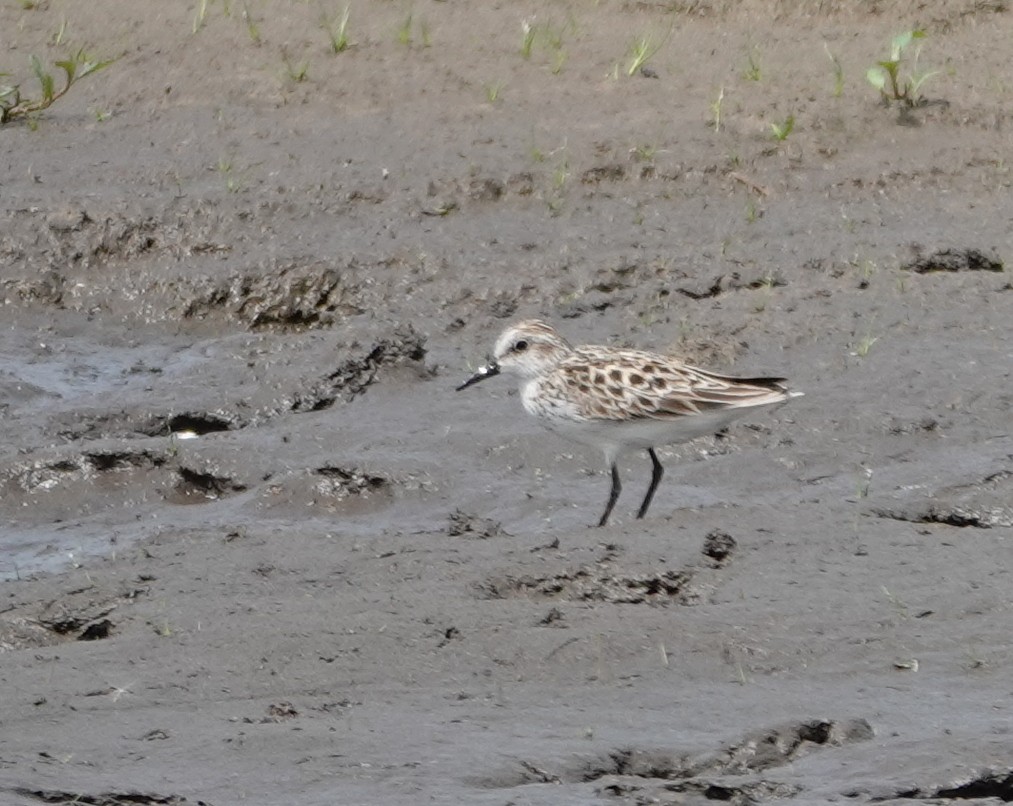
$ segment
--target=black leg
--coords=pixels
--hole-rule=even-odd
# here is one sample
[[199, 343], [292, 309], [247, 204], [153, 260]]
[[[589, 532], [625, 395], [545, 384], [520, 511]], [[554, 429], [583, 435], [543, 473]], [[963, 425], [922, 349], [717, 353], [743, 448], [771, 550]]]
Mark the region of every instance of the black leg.
[[597, 526], [602, 528], [607, 522], [621, 491], [621, 484], [617, 467], [614, 461], [611, 467], [611, 488], [607, 505], [603, 514]]
[[636, 517], [639, 519], [643, 518], [647, 512], [656, 490], [661, 480], [664, 473], [664, 469], [657, 457], [653, 448], [648, 448], [647, 451], [652, 461], [653, 465], [651, 482], [648, 490], [644, 498]]

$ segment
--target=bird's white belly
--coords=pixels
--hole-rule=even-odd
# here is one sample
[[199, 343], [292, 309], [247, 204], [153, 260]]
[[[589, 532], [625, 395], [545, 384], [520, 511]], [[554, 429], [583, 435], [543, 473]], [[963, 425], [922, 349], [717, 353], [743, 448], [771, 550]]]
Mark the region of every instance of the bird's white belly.
[[546, 395], [537, 383], [527, 383], [521, 390], [522, 401], [526, 410], [552, 431], [575, 442], [600, 449], [605, 453], [608, 463], [623, 452], [685, 442], [701, 436], [710, 435], [721, 430], [734, 420], [750, 411], [749, 407], [724, 409], [677, 417], [657, 418], [641, 417], [629, 420], [610, 420], [589, 418], [581, 414], [577, 406], [565, 397]]

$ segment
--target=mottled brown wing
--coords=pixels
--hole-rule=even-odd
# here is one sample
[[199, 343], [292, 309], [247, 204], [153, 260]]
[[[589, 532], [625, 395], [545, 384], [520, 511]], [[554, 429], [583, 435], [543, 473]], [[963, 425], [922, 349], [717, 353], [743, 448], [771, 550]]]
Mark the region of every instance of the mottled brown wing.
[[572, 399], [581, 401], [578, 407], [583, 416], [600, 419], [621, 420], [688, 416], [716, 409], [746, 407], [777, 402], [785, 398], [782, 379], [768, 378], [738, 379], [679, 364], [666, 357], [639, 351], [585, 349], [561, 364], [556, 374]]

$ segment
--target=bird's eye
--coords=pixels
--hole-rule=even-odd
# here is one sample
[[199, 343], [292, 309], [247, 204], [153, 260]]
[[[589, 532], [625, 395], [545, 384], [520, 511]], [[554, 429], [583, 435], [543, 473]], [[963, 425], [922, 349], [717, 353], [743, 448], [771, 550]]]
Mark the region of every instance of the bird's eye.
[[522, 352], [526, 350], [529, 346], [526, 340], [521, 339], [514, 343], [514, 352]]

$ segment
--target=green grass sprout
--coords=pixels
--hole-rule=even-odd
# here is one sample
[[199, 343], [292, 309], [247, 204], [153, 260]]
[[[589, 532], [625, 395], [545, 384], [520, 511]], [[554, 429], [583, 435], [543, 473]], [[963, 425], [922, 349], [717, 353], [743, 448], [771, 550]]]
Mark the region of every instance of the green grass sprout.
[[[884, 102], [888, 104], [893, 101], [901, 102], [910, 107], [918, 106], [922, 103], [921, 88], [925, 81], [941, 71], [936, 70], [919, 72], [918, 65], [922, 41], [927, 35], [923, 30], [917, 29], [901, 33], [892, 38], [889, 58], [878, 62], [866, 71], [866, 80], [879, 91]], [[902, 68], [906, 68], [906, 76], [901, 76]]]
[[348, 49], [351, 45], [348, 36], [348, 25], [350, 17], [350, 6], [346, 5], [344, 10], [340, 17], [324, 17], [322, 25], [328, 36], [332, 51], [335, 55], [341, 53]]
[[308, 59], [295, 60], [290, 57], [286, 49], [282, 48], [281, 54], [285, 69], [288, 78], [297, 83], [303, 83], [308, 77]]
[[744, 78], [758, 83], [762, 78], [762, 72], [758, 57], [757, 49], [754, 47], [749, 50], [747, 58], [748, 61], [747, 66], [743, 73]]
[[712, 124], [715, 132], [719, 132], [721, 125], [722, 107], [725, 94], [724, 86], [721, 86], [715, 99], [710, 106], [712, 117]]
[[842, 96], [844, 91], [844, 77], [843, 68], [837, 56], [831, 52], [828, 44], [824, 41], [824, 48], [829, 59], [832, 65], [834, 76], [834, 87], [833, 96], [838, 98]]
[[790, 115], [781, 123], [769, 123], [772, 135], [777, 142], [782, 142], [788, 138], [794, 128], [795, 120], [794, 115]]
[[248, 6], [244, 1], [242, 11], [242, 18], [246, 26], [247, 30], [252, 42], [257, 45], [260, 45], [262, 41], [259, 26], [249, 10]]
[[495, 104], [499, 99], [502, 90], [505, 85], [503, 82], [493, 82], [484, 85], [486, 97], [490, 104]]
[[671, 32], [671, 28], [659, 41], [655, 42], [652, 36], [648, 34], [642, 35], [632, 42], [627, 53], [629, 60], [626, 70], [628, 76], [633, 76], [645, 66], [658, 52], [667, 40]]
[[[100, 60], [92, 60], [82, 49], [68, 59], [56, 61], [55, 66], [63, 71], [65, 76], [64, 86], [58, 90], [53, 74], [46, 69], [40, 59], [33, 54], [30, 58], [31, 70], [40, 84], [40, 95], [36, 98], [24, 98], [19, 84], [6, 85], [0, 83], [0, 126], [20, 118], [33, 119], [36, 114], [46, 109], [66, 94], [75, 83], [113, 63], [116, 59]], [[0, 73], [0, 78], [10, 75], [6, 73]]]
[[521, 57], [527, 60], [531, 59], [532, 50], [538, 33], [538, 29], [534, 23], [534, 18], [528, 18], [523, 20], [521, 24], [522, 32], [522, 42], [520, 50]]

